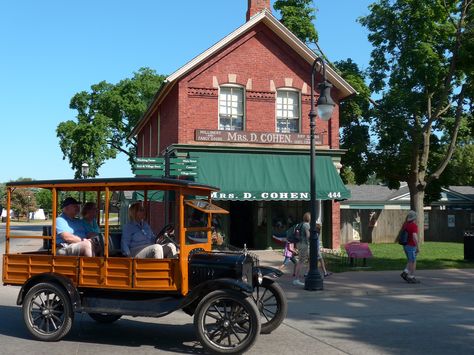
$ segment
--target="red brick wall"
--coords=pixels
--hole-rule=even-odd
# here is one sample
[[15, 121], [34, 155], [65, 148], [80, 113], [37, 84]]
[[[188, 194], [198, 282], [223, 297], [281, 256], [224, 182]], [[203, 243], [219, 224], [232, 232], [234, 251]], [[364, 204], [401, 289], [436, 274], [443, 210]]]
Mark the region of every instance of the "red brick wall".
[[335, 249], [339, 249], [340, 245], [340, 203], [338, 202], [333, 202], [335, 201], [331, 202], [331, 208], [332, 236], [332, 248]]
[[[194, 132], [196, 128], [213, 130], [218, 129], [218, 89], [213, 86], [213, 77], [215, 77], [220, 85], [229, 83], [229, 73], [237, 76], [234, 84], [245, 87], [250, 79], [252, 83], [252, 90], [246, 90], [246, 131], [259, 131], [276, 132], [276, 95], [271, 90], [271, 79], [275, 88], [291, 87], [301, 92], [305, 82], [307, 87], [306, 94], [302, 93], [301, 122], [302, 133], [309, 133], [309, 120], [308, 115], [310, 108], [310, 76], [311, 66], [299, 57], [289, 46], [274, 38], [274, 33], [262, 24], [236, 41], [179, 81], [179, 143], [194, 143]], [[339, 121], [337, 107], [329, 126], [327, 122], [318, 119], [316, 133], [326, 132], [324, 136], [324, 144], [330, 144], [334, 148], [338, 148]], [[285, 78], [293, 79], [291, 85], [285, 85]], [[334, 88], [333, 98], [337, 100], [337, 92]], [[320, 81], [319, 74], [316, 81]], [[166, 101], [172, 98], [168, 96]]]

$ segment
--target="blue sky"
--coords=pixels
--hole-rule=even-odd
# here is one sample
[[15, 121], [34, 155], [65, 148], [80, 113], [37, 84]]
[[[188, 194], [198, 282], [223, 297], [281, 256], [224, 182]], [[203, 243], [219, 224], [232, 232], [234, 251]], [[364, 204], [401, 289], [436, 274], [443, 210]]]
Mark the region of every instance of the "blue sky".
[[[73, 173], [67, 160], [63, 160], [55, 130], [60, 122], [74, 118], [75, 112], [69, 109], [69, 101], [74, 94], [102, 80], [115, 83], [142, 67], [147, 66], [168, 75], [244, 23], [248, 0], [157, 1], [153, 0], [78, 0], [74, 1], [54, 0], [17, 0], [0, 2], [0, 183], [26, 176], [36, 179], [73, 178]], [[368, 14], [368, 6], [373, 0], [316, 0], [315, 5], [318, 10], [315, 25], [320, 35], [320, 46], [332, 61], [350, 57], [364, 69], [368, 66], [371, 47], [367, 40], [367, 32], [355, 21], [359, 17]], [[101, 177], [132, 176], [126, 157], [120, 155], [117, 159], [106, 162], [99, 171]]]

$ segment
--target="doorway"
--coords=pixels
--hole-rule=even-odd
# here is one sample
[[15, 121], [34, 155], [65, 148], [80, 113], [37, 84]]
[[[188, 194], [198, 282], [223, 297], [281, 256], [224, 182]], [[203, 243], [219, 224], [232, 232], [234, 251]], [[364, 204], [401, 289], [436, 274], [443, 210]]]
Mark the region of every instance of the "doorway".
[[237, 247], [243, 247], [245, 243], [249, 249], [254, 247], [254, 237], [253, 232], [254, 228], [253, 209], [253, 203], [244, 201], [232, 201], [230, 204], [230, 244]]

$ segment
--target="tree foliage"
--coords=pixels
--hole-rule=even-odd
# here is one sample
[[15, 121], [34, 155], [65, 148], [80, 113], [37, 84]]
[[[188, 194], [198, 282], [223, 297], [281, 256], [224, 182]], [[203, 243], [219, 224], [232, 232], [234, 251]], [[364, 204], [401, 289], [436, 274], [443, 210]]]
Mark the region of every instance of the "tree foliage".
[[318, 40], [318, 36], [315, 28], [313, 22], [316, 18], [312, 0], [276, 0], [274, 4], [274, 9], [280, 12], [281, 16], [280, 21], [295, 35], [301, 40], [306, 43], [316, 43]]
[[[370, 6], [371, 14], [359, 20], [369, 31], [368, 37], [374, 48], [372, 52], [369, 73], [371, 89], [383, 95], [376, 106], [373, 117], [377, 143], [375, 149], [375, 163], [377, 175], [387, 182], [390, 187], [398, 187], [399, 181], [407, 181], [410, 190], [411, 207], [418, 211], [418, 223], [422, 224], [424, 195], [428, 185], [439, 179], [453, 155], [461, 122], [472, 108], [474, 89], [473, 83], [474, 63], [474, 13], [472, 0], [378, 0]], [[442, 133], [445, 144], [438, 138]], [[452, 123], [448, 129], [447, 122]]]
[[[365, 75], [351, 59], [336, 62], [335, 65], [340, 74], [359, 94], [340, 102], [340, 114], [341, 148], [348, 150], [341, 160], [343, 167], [341, 175], [345, 183], [352, 183], [361, 184], [366, 183], [369, 176], [373, 171], [372, 162], [372, 154], [370, 134], [371, 114], [370, 103], [369, 99], [371, 94], [370, 90], [365, 82]], [[353, 177], [353, 181], [346, 178], [349, 176]]]
[[164, 80], [164, 76], [156, 74], [154, 70], [147, 68], [142, 68], [130, 78], [126, 78], [115, 84], [111, 84], [104, 81], [92, 85], [90, 91], [83, 91], [74, 95], [70, 103], [70, 108], [77, 111], [76, 120], [70, 120], [60, 123], [57, 128], [57, 134], [64, 159], [68, 159], [75, 174], [75, 178], [81, 178], [81, 167], [84, 162], [89, 163], [89, 176], [96, 176], [101, 165], [108, 159], [115, 158], [119, 152], [125, 153], [132, 164], [136, 154], [136, 141], [131, 141], [127, 138], [146, 109]]

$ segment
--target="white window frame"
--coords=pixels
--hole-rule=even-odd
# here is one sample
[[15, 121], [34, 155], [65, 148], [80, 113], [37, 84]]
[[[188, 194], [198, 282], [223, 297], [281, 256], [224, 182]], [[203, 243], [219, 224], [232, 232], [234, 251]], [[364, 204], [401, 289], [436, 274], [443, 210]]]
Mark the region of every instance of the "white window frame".
[[[302, 110], [301, 105], [302, 101], [301, 98], [302, 96], [300, 91], [296, 89], [292, 88], [282, 87], [283, 88], [279, 88], [276, 90], [275, 101], [275, 132], [280, 133], [301, 133], [301, 119], [302, 113], [301, 115]], [[278, 94], [281, 92], [293, 92], [297, 93], [298, 97], [298, 119], [297, 132], [278, 132], [278, 122], [279, 118], [277, 114], [278, 110]], [[289, 120], [291, 119], [281, 117], [283, 118], [280, 119], [284, 119]]]
[[221, 127], [220, 120], [220, 109], [221, 89], [224, 88], [233, 88], [240, 89], [242, 92], [242, 131], [245, 131], [246, 127], [246, 91], [244, 86], [232, 84], [226, 84], [219, 86], [218, 99], [218, 109], [217, 126], [219, 130], [221, 130], [220, 125]]

